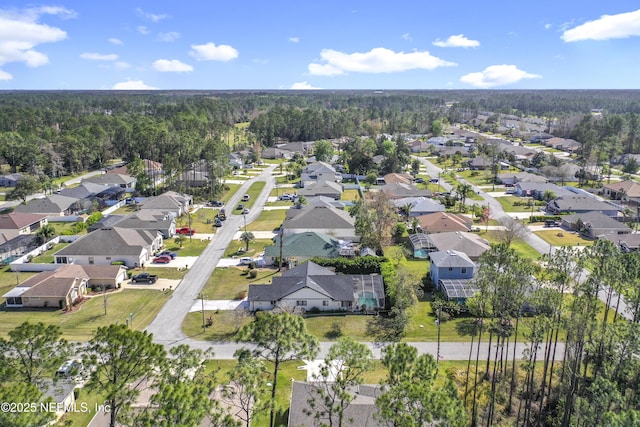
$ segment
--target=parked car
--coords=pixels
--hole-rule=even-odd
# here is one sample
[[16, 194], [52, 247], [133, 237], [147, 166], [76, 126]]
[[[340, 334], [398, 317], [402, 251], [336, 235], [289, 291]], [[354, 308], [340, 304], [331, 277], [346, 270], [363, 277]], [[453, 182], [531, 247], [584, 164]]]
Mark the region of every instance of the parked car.
[[157, 256], [163, 255], [167, 255], [171, 257], [171, 259], [174, 259], [179, 255], [175, 252], [174, 252], [167, 250], [165, 250], [157, 254]]
[[244, 208], [244, 204], [239, 204], [236, 209], [239, 210], [245, 209]]
[[156, 282], [158, 278], [158, 276], [149, 274], [149, 273], [144, 272], [139, 274], [138, 274], [131, 277], [132, 284], [133, 283], [137, 283], [139, 282], [152, 284]]
[[182, 228], [178, 228], [176, 231], [177, 234], [187, 235], [191, 235], [195, 234], [196, 231], [194, 229], [187, 227], [180, 227]]
[[280, 200], [293, 200], [294, 198], [294, 196], [290, 194], [286, 193], [284, 193], [280, 198]]
[[250, 200], [250, 196], [249, 194], [245, 194], [242, 198], [242, 201], [246, 201], [245, 202]]
[[166, 264], [171, 262], [171, 257], [167, 255], [161, 255], [155, 257], [152, 262], [155, 263]]
[[242, 265], [248, 265], [253, 262], [254, 262], [254, 259], [251, 257], [241, 257], [240, 260], [239, 264]]
[[414, 182], [417, 183], [423, 183], [425, 182], [424, 178], [420, 177], [418, 177], [414, 179]]
[[217, 207], [222, 207], [224, 206], [224, 202], [218, 200], [214, 200], [210, 202], [210, 206]]
[[244, 208], [242, 212], [243, 215], [249, 214], [250, 211], [249, 208]]
[[215, 227], [221, 227], [222, 225], [222, 221], [218, 218], [216, 218], [215, 221]]

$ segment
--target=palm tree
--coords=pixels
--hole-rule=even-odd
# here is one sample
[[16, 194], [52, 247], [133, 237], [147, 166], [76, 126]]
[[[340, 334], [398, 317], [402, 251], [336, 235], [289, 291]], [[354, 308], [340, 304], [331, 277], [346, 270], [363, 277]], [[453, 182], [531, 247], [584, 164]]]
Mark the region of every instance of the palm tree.
[[548, 189], [544, 191], [543, 196], [543, 200], [546, 202], [548, 202], [556, 198], [556, 194], [551, 190]]
[[466, 202], [467, 195], [472, 191], [472, 188], [470, 184], [464, 183], [459, 183], [456, 187], [456, 192], [458, 196], [458, 200], [460, 201], [460, 210], [461, 212], [465, 210]]
[[406, 221], [408, 221], [410, 216], [413, 205], [412, 203], [405, 203], [400, 209], [406, 219]]
[[39, 244], [43, 244], [47, 242], [56, 234], [56, 230], [55, 229], [52, 225], [48, 224], [39, 229], [36, 234]]
[[249, 243], [255, 239], [254, 233], [245, 231], [241, 234], [240, 239], [241, 241], [245, 242], [246, 246], [245, 247], [245, 252], [247, 252], [249, 248]]

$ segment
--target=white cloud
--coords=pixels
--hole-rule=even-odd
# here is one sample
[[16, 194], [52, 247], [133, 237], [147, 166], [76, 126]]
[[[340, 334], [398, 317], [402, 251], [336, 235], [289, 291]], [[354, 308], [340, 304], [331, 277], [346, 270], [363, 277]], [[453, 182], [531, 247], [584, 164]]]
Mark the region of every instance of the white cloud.
[[101, 54], [97, 53], [85, 52], [80, 55], [81, 58], [89, 60], [104, 61], [114, 61], [118, 59], [118, 55], [114, 54]]
[[374, 48], [368, 52], [362, 53], [358, 52], [349, 54], [330, 49], [322, 49], [320, 59], [326, 63], [310, 63], [308, 69], [311, 75], [317, 75], [332, 76], [344, 74], [348, 72], [375, 73], [385, 73], [398, 72], [416, 69], [434, 69], [438, 67], [458, 65], [452, 62], [446, 61], [431, 55], [428, 51], [416, 51], [408, 53], [402, 52], [397, 52], [384, 48]]
[[439, 39], [433, 42], [433, 45], [440, 47], [461, 47], [465, 48], [472, 47], [476, 47], [480, 46], [480, 42], [476, 40], [469, 39], [462, 34], [456, 35], [451, 35], [447, 40], [443, 41]]
[[137, 30], [140, 34], [147, 35], [151, 32], [150, 31], [146, 26], [141, 25], [137, 27]]
[[116, 61], [114, 64], [115, 68], [118, 69], [127, 69], [131, 67], [131, 65], [126, 62], [122, 61]]
[[291, 85], [290, 89], [297, 90], [319, 90], [322, 88], [314, 87], [307, 82], [305, 81], [303, 82], [297, 82]]
[[552, 24], [548, 23], [544, 25], [544, 28], [548, 30], [552, 28], [553, 27]]
[[561, 37], [565, 42], [572, 42], [586, 40], [602, 40], [624, 38], [635, 36], [640, 36], [640, 10], [613, 15], [602, 15], [599, 19], [593, 20], [564, 31]]
[[470, 73], [461, 77], [460, 81], [475, 87], [482, 88], [487, 88], [515, 83], [524, 79], [541, 78], [541, 75], [529, 73], [519, 69], [514, 65], [509, 65], [504, 64], [500, 65], [491, 65], [481, 72]]
[[300, 40], [299, 37], [291, 37], [287, 40], [289, 40], [289, 42], [295, 43], [299, 43]]
[[2, 70], [0, 70], [0, 81], [3, 81], [10, 80], [14, 77], [12, 75]]
[[153, 62], [152, 67], [155, 70], [161, 72], [189, 72], [193, 71], [193, 67], [190, 65], [177, 60], [160, 59]]
[[[38, 67], [48, 63], [48, 57], [34, 48], [40, 44], [57, 42], [67, 38], [67, 33], [61, 29], [38, 22], [43, 14], [59, 15], [63, 17], [73, 17], [75, 13], [65, 8], [49, 7], [41, 8], [33, 8], [16, 11], [9, 11], [0, 9], [0, 66], [9, 63], [22, 62], [31, 67]], [[3, 80], [7, 80], [11, 75], [1, 70]]]
[[112, 88], [114, 90], [149, 90], [158, 89], [155, 87], [149, 86], [145, 84], [142, 80], [126, 80], [128, 81], [116, 83]]
[[180, 38], [181, 34], [178, 32], [172, 31], [174, 32], [160, 33], [158, 35], [158, 40], [164, 42], [172, 42]]
[[412, 42], [413, 40], [410, 34], [408, 33], [406, 33], [402, 35], [402, 38], [407, 41]]
[[123, 41], [117, 38], [109, 38], [108, 41], [113, 44], [116, 45], [120, 45], [124, 44]]
[[200, 61], [222, 61], [224, 62], [232, 60], [238, 57], [239, 53], [236, 49], [229, 45], [218, 45], [217, 47], [214, 43], [210, 42], [202, 45], [191, 45], [192, 50], [188, 54]]
[[155, 14], [147, 12], [140, 8], [137, 8], [136, 11], [140, 16], [150, 21], [155, 23], [165, 19], [169, 17], [167, 14]]

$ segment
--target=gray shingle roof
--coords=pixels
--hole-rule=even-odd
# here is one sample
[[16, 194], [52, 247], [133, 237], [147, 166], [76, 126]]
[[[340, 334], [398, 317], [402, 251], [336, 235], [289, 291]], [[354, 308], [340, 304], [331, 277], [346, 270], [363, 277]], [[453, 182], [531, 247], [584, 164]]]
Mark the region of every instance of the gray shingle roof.
[[144, 230], [140, 230], [121, 228], [103, 229], [97, 230], [77, 240], [59, 251], [54, 255], [59, 256], [92, 255], [116, 256], [121, 255], [139, 255], [144, 247], [151, 243], [155, 238], [155, 233]]
[[330, 207], [324, 206], [314, 206], [312, 207], [302, 207], [301, 209], [293, 208], [288, 210], [286, 214], [287, 218], [283, 223], [283, 228], [304, 229], [326, 229], [349, 228], [354, 227], [355, 221], [347, 212]]
[[465, 254], [462, 252], [454, 250], [447, 251], [443, 251], [433, 252], [429, 255], [432, 262], [435, 266], [439, 268], [446, 267], [475, 267], [475, 263]]

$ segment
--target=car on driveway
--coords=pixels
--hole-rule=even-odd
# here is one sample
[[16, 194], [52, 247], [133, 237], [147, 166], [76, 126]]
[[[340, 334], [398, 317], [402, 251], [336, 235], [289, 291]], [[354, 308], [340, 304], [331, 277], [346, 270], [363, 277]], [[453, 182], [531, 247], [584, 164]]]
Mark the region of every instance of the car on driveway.
[[246, 201], [245, 202], [250, 200], [250, 196], [249, 194], [245, 194], [244, 196], [243, 194], [242, 201]]
[[188, 235], [194, 235], [196, 231], [194, 229], [187, 227], [181, 227], [183, 228], [178, 228], [176, 231], [177, 234]]
[[240, 257], [239, 265], [248, 265], [253, 262], [254, 262], [254, 259], [251, 257], [242, 257], [241, 259]]
[[152, 262], [155, 263], [163, 264], [167, 264], [171, 262], [171, 257], [167, 255], [161, 255], [155, 257]]
[[178, 256], [176, 252], [174, 252], [167, 250], [165, 250], [157, 254], [157, 256], [166, 255], [170, 256], [171, 259], [175, 259]]
[[222, 222], [219, 218], [215, 218], [215, 227], [222, 227]]
[[249, 208], [244, 208], [242, 212], [242, 214], [247, 215], [245, 214], [249, 214], [250, 211]]

